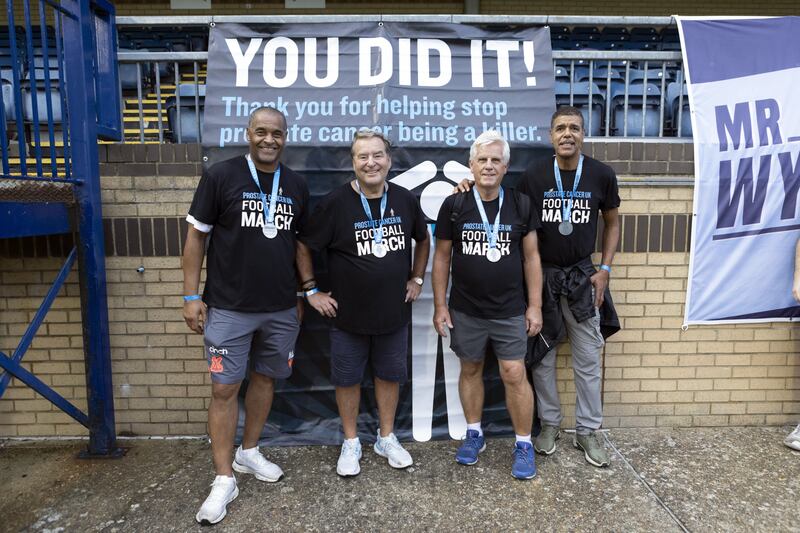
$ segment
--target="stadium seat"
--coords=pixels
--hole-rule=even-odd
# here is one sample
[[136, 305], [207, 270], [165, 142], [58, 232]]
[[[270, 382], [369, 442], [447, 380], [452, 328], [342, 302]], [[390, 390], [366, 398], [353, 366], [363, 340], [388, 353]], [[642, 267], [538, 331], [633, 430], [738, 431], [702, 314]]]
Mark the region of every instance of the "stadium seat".
[[[659, 87], [653, 83], [644, 84], [641, 80], [629, 84], [628, 96], [627, 117], [625, 106], [625, 92], [624, 85], [612, 86], [611, 116], [612, 122], [611, 126], [617, 136], [626, 135], [626, 124], [627, 126], [627, 136], [641, 136], [644, 122], [644, 136], [658, 136], [661, 117], [660, 109], [661, 93]], [[643, 99], [643, 91], [647, 94]]]
[[[555, 87], [556, 106], [572, 105], [580, 110], [583, 116], [585, 128], [587, 132], [590, 136], [596, 136], [601, 135], [602, 129], [602, 119], [605, 107], [605, 99], [600, 88], [595, 84], [590, 85], [588, 82], [574, 82], [570, 88], [569, 82], [557, 81]], [[591, 91], [591, 106], [590, 103], [590, 89]]]
[[[203, 123], [203, 114], [206, 85], [179, 84], [176, 91], [176, 97], [172, 97], [167, 100], [167, 115], [173, 142], [190, 143], [200, 142]], [[198, 111], [199, 113], [199, 130], [198, 127]], [[195, 93], [197, 97], [197, 103], [195, 99]]]
[[[675, 135], [679, 137], [693, 137], [692, 130], [691, 119], [687, 88], [684, 83], [672, 82], [667, 87], [665, 101], [665, 116], [671, 123]], [[683, 92], [683, 99], [679, 98]], [[680, 121], [680, 129], [678, 132], [679, 126]]]

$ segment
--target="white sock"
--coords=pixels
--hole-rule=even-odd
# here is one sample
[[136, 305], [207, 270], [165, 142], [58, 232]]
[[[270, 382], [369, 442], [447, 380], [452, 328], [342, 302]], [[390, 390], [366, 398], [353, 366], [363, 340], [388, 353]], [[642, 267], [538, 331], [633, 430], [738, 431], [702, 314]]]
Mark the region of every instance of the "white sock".
[[530, 434], [526, 435], [516, 435], [516, 442], [524, 442], [530, 444], [532, 444], [531, 438]]
[[241, 454], [245, 456], [249, 456], [254, 455], [259, 453], [259, 449], [257, 445], [255, 447], [247, 449], [241, 448]]
[[352, 439], [346, 439], [345, 438], [344, 443], [356, 444], [359, 444], [360, 442], [358, 437], [356, 437]]
[[483, 433], [480, 420], [479, 422], [473, 423], [468, 423], [467, 425], [467, 429], [477, 431], [479, 434], [479, 436], [483, 436]]

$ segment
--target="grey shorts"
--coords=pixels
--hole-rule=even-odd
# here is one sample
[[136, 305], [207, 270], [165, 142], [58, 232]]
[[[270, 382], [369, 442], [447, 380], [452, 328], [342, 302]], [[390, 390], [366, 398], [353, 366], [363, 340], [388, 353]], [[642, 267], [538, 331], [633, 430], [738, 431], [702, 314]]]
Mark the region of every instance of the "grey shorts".
[[204, 334], [205, 351], [213, 383], [230, 384], [240, 383], [246, 376], [249, 364], [251, 369], [260, 374], [283, 380], [291, 375], [295, 346], [300, 326], [295, 308], [275, 312], [261, 313], [246, 313], [215, 308], [209, 308]]
[[475, 317], [462, 313], [451, 308], [449, 312], [454, 326], [450, 333], [451, 341], [450, 346], [459, 358], [471, 362], [478, 362], [483, 360], [490, 341], [497, 359], [505, 360], [517, 360], [524, 359], [527, 351], [527, 342], [526, 321], [524, 315], [501, 319], [486, 319]]

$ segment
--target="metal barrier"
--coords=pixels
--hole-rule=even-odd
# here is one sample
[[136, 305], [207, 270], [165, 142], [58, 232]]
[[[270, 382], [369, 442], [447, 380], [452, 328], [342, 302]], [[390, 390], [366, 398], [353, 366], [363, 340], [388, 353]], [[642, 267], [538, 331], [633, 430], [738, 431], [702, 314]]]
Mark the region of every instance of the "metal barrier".
[[[98, 139], [119, 140], [121, 127], [116, 55], [116, 35], [113, 5], [105, 0], [27, 0], [23, 1], [5, 0], [9, 25], [0, 54], [9, 83], [4, 82], [0, 110], [0, 151], [3, 157], [0, 186], [0, 238], [76, 232], [76, 243], [16, 348], [10, 355], [0, 353], [0, 397], [4, 393], [12, 377], [30, 387], [89, 430], [88, 456], [108, 456], [117, 454], [108, 324], [104, 246], [99, 178]], [[79, 265], [84, 352], [86, 364], [87, 414], [22, 366], [22, 359], [77, 258]], [[37, 8], [40, 22], [38, 29], [32, 22], [32, 9]], [[24, 24], [18, 27], [14, 24], [21, 8]]]
[[[582, 109], [587, 133], [592, 137], [631, 137], [648, 138], [691, 137], [681, 53], [672, 51], [649, 52], [645, 51], [557, 51], [553, 52], [556, 87], [556, 105], [574, 105]], [[125, 105], [125, 142], [201, 142], [207, 52], [122, 52], [118, 53]]]

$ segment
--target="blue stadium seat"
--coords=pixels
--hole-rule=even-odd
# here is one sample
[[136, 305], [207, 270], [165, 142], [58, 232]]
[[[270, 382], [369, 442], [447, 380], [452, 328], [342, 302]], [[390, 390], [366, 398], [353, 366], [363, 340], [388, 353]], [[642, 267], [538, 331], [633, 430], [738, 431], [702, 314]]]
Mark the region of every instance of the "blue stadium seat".
[[[685, 83], [671, 82], [667, 87], [665, 101], [665, 117], [670, 120], [675, 135], [679, 137], [693, 137], [687, 87]], [[681, 103], [681, 91], [684, 95]], [[680, 131], [678, 131], [679, 125], [680, 121]]]
[[[574, 82], [570, 88], [569, 82], [557, 81], [555, 87], [556, 106], [570, 105], [570, 97], [572, 100], [572, 105], [580, 110], [583, 116], [585, 128], [587, 132], [590, 136], [597, 136], [601, 134], [602, 130], [602, 119], [605, 107], [605, 99], [601, 90], [595, 83], [591, 85], [587, 82]], [[591, 92], [591, 106], [590, 103], [590, 90]], [[591, 120], [589, 115], [591, 112]]]
[[[178, 84], [176, 91], [176, 97], [169, 98], [166, 103], [168, 122], [172, 133], [171, 137], [174, 142], [193, 143], [200, 142], [203, 123], [203, 114], [206, 85]], [[196, 106], [195, 94], [197, 94], [199, 110]], [[198, 111], [199, 113], [199, 130], [198, 127]]]
[[[625, 134], [625, 126], [627, 123], [627, 136], [641, 136], [644, 122], [644, 136], [658, 136], [661, 117], [660, 109], [661, 93], [658, 85], [651, 83], [644, 84], [641, 80], [629, 84], [628, 97], [627, 118], [625, 108], [625, 95], [624, 82], [621, 86], [612, 84], [611, 109], [612, 128], [617, 136]], [[646, 95], [643, 99], [643, 94], [646, 90]]]

